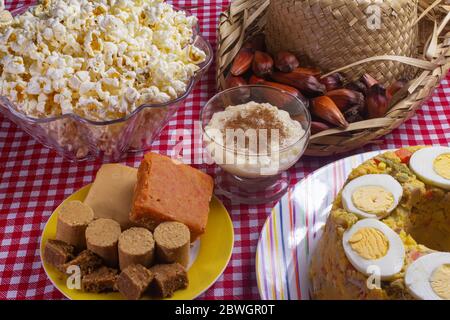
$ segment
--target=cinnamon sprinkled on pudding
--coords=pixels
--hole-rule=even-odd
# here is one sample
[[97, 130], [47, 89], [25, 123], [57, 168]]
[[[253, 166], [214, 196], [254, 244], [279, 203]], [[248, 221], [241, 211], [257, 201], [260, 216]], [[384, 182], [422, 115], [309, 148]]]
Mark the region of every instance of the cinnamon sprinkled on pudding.
[[244, 131], [249, 129], [253, 129], [257, 130], [264, 129], [268, 131], [268, 139], [270, 139], [272, 130], [277, 130], [279, 134], [280, 139], [285, 139], [288, 133], [285, 125], [280, 119], [278, 112], [279, 110], [275, 107], [269, 107], [265, 105], [259, 105], [260, 107], [250, 109], [244, 116], [243, 113], [237, 113], [234, 117], [229, 119], [225, 124], [225, 129], [243, 129]]
[[[305, 133], [301, 124], [290, 117], [289, 113], [270, 104], [264, 103], [249, 102], [245, 104], [227, 107], [224, 111], [215, 113], [206, 128], [206, 131], [215, 142], [220, 144], [224, 144], [229, 148], [233, 148], [235, 152], [242, 153], [256, 154], [260, 153], [260, 145], [267, 146], [267, 152], [273, 152], [291, 146]], [[237, 143], [239, 133], [237, 130], [242, 130], [244, 134], [244, 146]], [[266, 141], [261, 140], [264, 135], [260, 130], [266, 130]], [[217, 141], [217, 134], [219, 132], [223, 141]], [[278, 134], [272, 139], [273, 134]], [[249, 143], [254, 140], [256, 143]]]

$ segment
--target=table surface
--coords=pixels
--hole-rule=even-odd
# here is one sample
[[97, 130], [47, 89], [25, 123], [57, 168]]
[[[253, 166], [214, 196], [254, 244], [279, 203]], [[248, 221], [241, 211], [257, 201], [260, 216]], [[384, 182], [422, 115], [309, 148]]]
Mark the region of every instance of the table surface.
[[[0, 299], [62, 299], [63, 297], [47, 278], [40, 261], [39, 252], [39, 239], [45, 224], [53, 210], [68, 196], [81, 187], [93, 181], [96, 172], [101, 165], [99, 161], [72, 163], [65, 160], [38, 143], [0, 114]], [[232, 217], [235, 234], [234, 251], [230, 262], [224, 273], [211, 288], [202, 295], [200, 299], [259, 299], [255, 272], [255, 253], [260, 231], [274, 204], [270, 203], [258, 206], [239, 205], [224, 201]], [[450, 75], [437, 88], [430, 100], [417, 112], [416, 116], [385, 137], [376, 145], [371, 145], [338, 157], [316, 158], [303, 157], [290, 171], [293, 185], [305, 176], [321, 166], [349, 155], [367, 151], [401, 147], [410, 145], [437, 144], [450, 145], [450, 111], [448, 94], [450, 93]], [[199, 110], [215, 92], [214, 65], [188, 98], [185, 104], [172, 119], [152, 146], [151, 151], [171, 155], [178, 139], [176, 139], [177, 129], [192, 130], [195, 122], [199, 116]], [[180, 7], [189, 7], [199, 18], [202, 32], [215, 48], [219, 13], [227, 7], [229, 1], [178, 1], [171, 2]], [[187, 140], [182, 151], [191, 156], [199, 155], [203, 151]], [[122, 163], [137, 167], [143, 155], [139, 153], [130, 155]], [[29, 0], [6, 0], [6, 8], [12, 8], [34, 2]], [[211, 165], [196, 165], [213, 176], [217, 168]]]

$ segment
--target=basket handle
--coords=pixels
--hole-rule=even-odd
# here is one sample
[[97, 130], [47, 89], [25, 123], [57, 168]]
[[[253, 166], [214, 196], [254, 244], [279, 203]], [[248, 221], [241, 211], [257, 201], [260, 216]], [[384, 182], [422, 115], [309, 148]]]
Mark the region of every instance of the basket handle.
[[420, 59], [407, 57], [403, 56], [387, 55], [380, 55], [382, 56], [377, 56], [363, 59], [340, 68], [334, 70], [320, 77], [322, 78], [326, 77], [334, 73], [343, 71], [359, 65], [374, 61], [396, 61], [423, 69], [428, 70], [432, 70], [438, 66], [438, 64], [428, 61]]

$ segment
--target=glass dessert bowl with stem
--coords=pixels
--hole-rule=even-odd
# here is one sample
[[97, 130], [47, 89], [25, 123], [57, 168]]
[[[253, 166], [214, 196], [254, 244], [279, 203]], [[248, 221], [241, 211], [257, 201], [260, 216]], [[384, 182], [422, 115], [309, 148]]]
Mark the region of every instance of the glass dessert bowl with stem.
[[248, 85], [229, 89], [217, 94], [206, 104], [201, 113], [201, 120], [204, 146], [210, 157], [221, 169], [216, 178], [216, 193], [239, 203], [257, 204], [275, 200], [281, 197], [286, 191], [289, 185], [290, 178], [288, 170], [298, 161], [303, 154], [309, 141], [311, 120], [309, 112], [303, 102], [291, 94], [276, 88], [260, 85]]

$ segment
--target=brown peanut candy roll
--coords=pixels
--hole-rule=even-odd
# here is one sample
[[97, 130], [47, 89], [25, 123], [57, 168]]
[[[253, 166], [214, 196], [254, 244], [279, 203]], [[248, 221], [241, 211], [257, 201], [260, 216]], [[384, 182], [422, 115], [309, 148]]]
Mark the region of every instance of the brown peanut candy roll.
[[111, 267], [117, 267], [118, 263], [118, 242], [121, 232], [121, 227], [115, 220], [101, 218], [91, 222], [86, 229], [86, 238], [87, 248], [102, 258], [107, 265]]
[[133, 227], [125, 231], [120, 235], [118, 245], [119, 261], [120, 269], [123, 270], [130, 265], [134, 265], [139, 264], [145, 267], [150, 267], [154, 259], [155, 243], [152, 235], [150, 231], [144, 228]]
[[93, 210], [88, 206], [79, 201], [69, 201], [62, 206], [58, 214], [57, 221], [56, 239], [74, 246], [79, 250], [85, 249], [86, 247], [85, 231], [89, 223], [93, 221], [94, 215]]
[[189, 264], [190, 242], [190, 232], [187, 226], [179, 222], [163, 222], [154, 230], [154, 237], [156, 244], [156, 252], [159, 262], [166, 263], [173, 263], [177, 262], [186, 268]]

